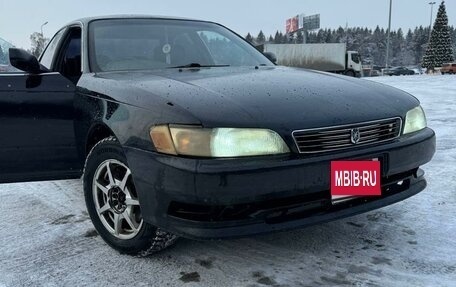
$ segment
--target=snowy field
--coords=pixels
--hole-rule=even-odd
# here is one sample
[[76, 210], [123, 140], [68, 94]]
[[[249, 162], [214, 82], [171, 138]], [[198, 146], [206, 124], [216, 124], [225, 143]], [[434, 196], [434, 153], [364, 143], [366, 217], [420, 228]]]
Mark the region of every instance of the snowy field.
[[94, 230], [85, 210], [81, 184], [79, 180], [0, 185], [0, 286], [182, 286], [328, 286], [337, 285], [372, 286], [456, 286], [456, 76], [409, 76], [405, 77], [380, 77], [372, 80], [398, 87], [411, 93], [420, 99], [428, 117], [429, 126], [436, 130], [438, 138], [438, 151], [433, 161], [424, 167], [429, 185], [425, 191], [407, 200], [385, 208], [350, 218], [295, 231], [237, 240], [201, 242], [182, 239], [172, 248], [153, 257], [143, 259], [122, 255], [107, 246]]

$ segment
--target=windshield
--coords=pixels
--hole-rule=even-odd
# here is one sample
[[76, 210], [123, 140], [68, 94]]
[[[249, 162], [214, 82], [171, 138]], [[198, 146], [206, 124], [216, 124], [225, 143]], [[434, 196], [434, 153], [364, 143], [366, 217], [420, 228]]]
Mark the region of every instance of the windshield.
[[212, 23], [193, 21], [157, 19], [111, 19], [109, 20], [98, 20], [90, 23], [89, 30], [90, 67], [93, 72], [108, 71], [156, 69], [180, 67], [227, 66], [244, 66], [273, 65], [270, 61], [254, 48], [241, 38], [227, 29]]

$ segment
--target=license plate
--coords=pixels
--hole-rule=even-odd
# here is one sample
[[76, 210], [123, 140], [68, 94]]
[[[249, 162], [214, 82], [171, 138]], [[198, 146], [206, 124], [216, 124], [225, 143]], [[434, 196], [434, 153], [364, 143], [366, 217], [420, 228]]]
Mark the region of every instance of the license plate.
[[355, 198], [361, 196], [381, 196], [381, 166], [380, 161], [376, 158], [373, 159], [360, 161], [331, 161], [331, 195], [333, 202], [339, 202]]

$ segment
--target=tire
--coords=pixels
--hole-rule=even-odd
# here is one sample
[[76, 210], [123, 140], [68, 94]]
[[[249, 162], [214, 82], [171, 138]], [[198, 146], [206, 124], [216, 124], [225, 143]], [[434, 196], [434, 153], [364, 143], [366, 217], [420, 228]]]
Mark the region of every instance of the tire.
[[350, 71], [345, 72], [345, 75], [351, 77], [355, 77], [355, 73], [353, 71], [349, 70]]
[[108, 137], [98, 142], [92, 149], [87, 157], [84, 169], [83, 178], [84, 195], [88, 212], [96, 230], [106, 243], [121, 253], [140, 256], [146, 256], [160, 251], [175, 243], [177, 237], [145, 222], [142, 218], [138, 199], [131, 174], [126, 158], [120, 145], [115, 137]]

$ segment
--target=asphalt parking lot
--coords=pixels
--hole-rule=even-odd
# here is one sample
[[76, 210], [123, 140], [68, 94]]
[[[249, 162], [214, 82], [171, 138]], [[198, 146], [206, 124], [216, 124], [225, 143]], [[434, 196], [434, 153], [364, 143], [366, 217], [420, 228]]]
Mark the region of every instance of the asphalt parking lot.
[[374, 80], [396, 86], [410, 92], [419, 98], [427, 112], [429, 125], [436, 130], [438, 138], [438, 150], [433, 161], [425, 166], [429, 187], [423, 192], [409, 199], [388, 207], [350, 218], [299, 230], [236, 240], [201, 242], [182, 239], [173, 247], [150, 258], [136, 258], [120, 254], [106, 245], [93, 228], [85, 209], [80, 180], [5, 184], [0, 186], [0, 208], [1, 212], [0, 229], [0, 286], [124, 286], [297, 286], [338, 285], [373, 286], [451, 286], [456, 280], [456, 151], [456, 76], [414, 76], [410, 77], [382, 77]]

